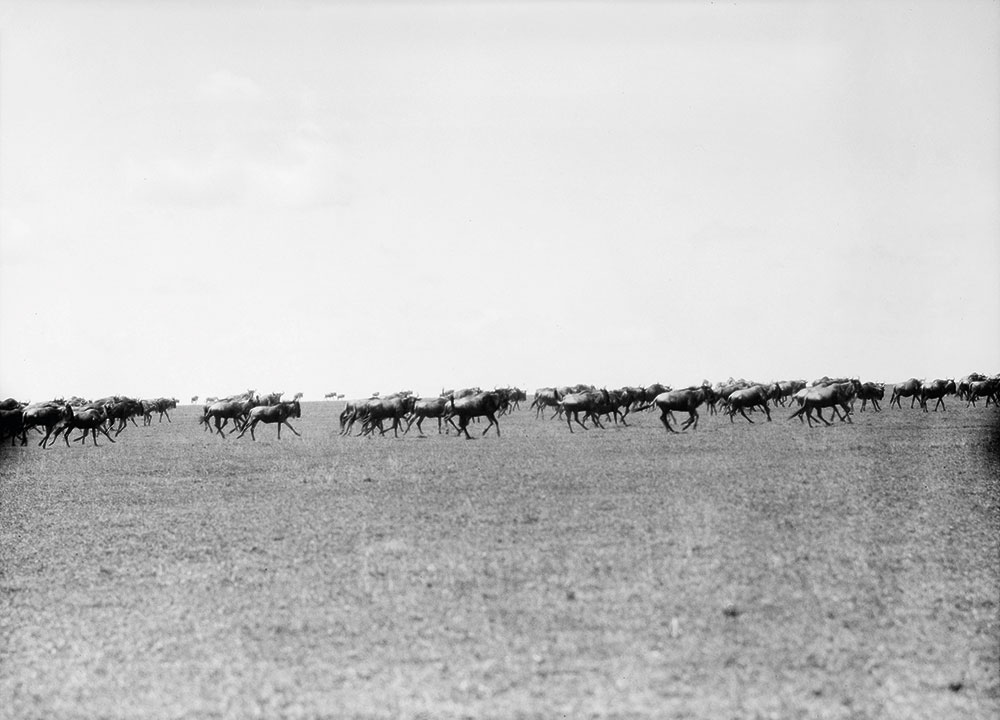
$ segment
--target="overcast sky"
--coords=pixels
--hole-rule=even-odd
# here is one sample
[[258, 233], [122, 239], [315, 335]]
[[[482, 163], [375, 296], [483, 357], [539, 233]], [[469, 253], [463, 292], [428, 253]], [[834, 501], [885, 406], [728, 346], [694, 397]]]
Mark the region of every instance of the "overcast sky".
[[256, 390], [357, 395], [408, 388], [427, 395], [447, 386], [690, 383], [736, 376], [765, 380], [842, 374], [883, 381], [1000, 371], [1000, 5], [995, 2], [351, 3], [25, 2], [0, 2], [0, 394], [30, 401], [70, 395], [203, 396]]

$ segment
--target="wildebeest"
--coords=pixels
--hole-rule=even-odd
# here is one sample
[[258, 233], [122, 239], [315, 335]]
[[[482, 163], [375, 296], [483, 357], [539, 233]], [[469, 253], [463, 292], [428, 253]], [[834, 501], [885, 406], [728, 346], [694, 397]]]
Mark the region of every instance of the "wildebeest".
[[987, 376], [977, 372], [973, 372], [968, 375], [961, 378], [956, 382], [956, 393], [960, 399], [967, 400], [969, 399], [969, 390], [972, 382], [988, 380]]
[[162, 422], [163, 417], [166, 416], [169, 423], [171, 422], [168, 411], [170, 409], [176, 408], [178, 400], [171, 398], [158, 398], [149, 400], [142, 400], [144, 425], [151, 425], [152, 413], [156, 412], [159, 413], [159, 422]]
[[237, 438], [242, 437], [249, 428], [252, 438], [255, 442], [254, 429], [258, 423], [273, 424], [277, 423], [277, 436], [280, 441], [281, 426], [286, 425], [295, 435], [301, 436], [288, 421], [289, 417], [301, 418], [301, 409], [298, 399], [288, 402], [280, 402], [276, 405], [256, 406], [250, 409], [248, 419]]
[[363, 421], [366, 414], [366, 405], [369, 400], [355, 400], [346, 402], [344, 409], [339, 416], [340, 431], [339, 435], [346, 435], [350, 433], [355, 423], [359, 420]]
[[223, 430], [231, 419], [234, 425], [230, 433], [243, 428], [244, 424], [243, 419], [256, 404], [255, 400], [248, 399], [241, 401], [219, 401], [205, 406], [199, 421], [205, 425], [207, 430], [211, 430], [210, 422], [214, 419], [215, 429], [220, 436], [225, 437]]
[[372, 433], [377, 428], [383, 436], [387, 430], [382, 426], [383, 420], [391, 419], [394, 436], [398, 438], [398, 429], [402, 426], [402, 422], [406, 415], [413, 409], [416, 399], [411, 395], [392, 395], [380, 398], [374, 398], [366, 403], [361, 433], [363, 435]]
[[114, 425], [114, 421], [118, 421], [118, 426], [115, 433], [116, 438], [126, 427], [128, 421], [131, 421], [136, 428], [138, 426], [134, 419], [138, 415], [145, 415], [145, 408], [140, 400], [125, 397], [121, 397], [113, 400], [103, 405], [109, 424], [109, 430]]
[[836, 408], [840, 407], [844, 412], [843, 419], [851, 423], [850, 415], [852, 411], [850, 405], [856, 396], [860, 384], [856, 381], [837, 383], [816, 387], [806, 388], [802, 396], [802, 406], [791, 415], [789, 419], [805, 415], [810, 427], [812, 427], [812, 411], [816, 410], [819, 419], [826, 425], [832, 424], [823, 417], [821, 409], [830, 406], [836, 413]]
[[416, 399], [414, 403], [408, 423], [405, 432], [408, 432], [415, 421], [420, 435], [423, 436], [421, 424], [424, 419], [429, 418], [436, 418], [438, 423], [438, 431], [441, 435], [442, 427], [442, 422], [449, 408], [449, 400], [443, 397], [434, 398]]
[[26, 430], [24, 424], [24, 412], [22, 408], [18, 407], [15, 409], [0, 409], [0, 442], [4, 441], [8, 436], [11, 438], [11, 446], [14, 446], [18, 437], [20, 437], [22, 446], [27, 445], [27, 439]]
[[[489, 392], [482, 392], [475, 395], [458, 398], [451, 397], [449, 401], [450, 405], [447, 418], [458, 431], [459, 435], [464, 433], [467, 439], [471, 439], [467, 429], [468, 424], [473, 417], [486, 417], [490, 422], [481, 434], [486, 434], [491, 427], [495, 426], [498, 437], [500, 436], [500, 427], [495, 414], [499, 409], [499, 399], [495, 393]], [[453, 417], [458, 417], [459, 423], [455, 427]]]
[[70, 405], [65, 403], [57, 403], [53, 401], [27, 406], [23, 412], [23, 419], [25, 430], [41, 426], [45, 428], [45, 434], [39, 445], [43, 448], [47, 447], [47, 443], [57, 425], [62, 421], [72, 415], [72, 409]]
[[583, 428], [588, 429], [578, 416], [580, 412], [584, 412], [584, 419], [590, 418], [596, 426], [603, 429], [598, 416], [601, 407], [610, 405], [610, 396], [606, 388], [599, 391], [577, 392], [562, 396], [559, 401], [559, 406], [564, 413], [569, 431], [573, 433], [571, 419]]
[[708, 388], [704, 387], [693, 387], [684, 389], [669, 391], [656, 396], [653, 402], [661, 411], [660, 419], [667, 431], [676, 433], [669, 423], [669, 417], [672, 411], [682, 411], [689, 413], [689, 418], [682, 424], [681, 429], [685, 430], [692, 425], [696, 430], [699, 417], [697, 409], [706, 399]]
[[919, 395], [920, 405], [924, 412], [928, 412], [927, 407], [927, 400], [932, 399], [937, 399], [934, 409], [935, 413], [940, 405], [945, 411], [944, 397], [949, 394], [954, 394], [956, 391], [956, 382], [952, 379], [937, 379], [922, 384]]
[[894, 385], [890, 401], [890, 408], [895, 405], [901, 409], [901, 397], [911, 397], [911, 409], [918, 400], [922, 385], [921, 381], [915, 378], [911, 378], [903, 382]]
[[792, 381], [779, 381], [773, 384], [776, 386], [773, 396], [775, 402], [784, 406], [787, 400], [800, 390], [806, 387], [806, 383], [802, 380], [796, 380]]
[[729, 415], [732, 423], [737, 411], [752, 424], [753, 422], [745, 412], [746, 408], [759, 407], [763, 409], [769, 423], [771, 419], [770, 410], [768, 403], [768, 391], [763, 385], [755, 385], [750, 387], [734, 391], [728, 396]]
[[102, 407], [90, 407], [74, 412], [72, 408], [68, 406], [68, 414], [60, 423], [55, 432], [56, 437], [61, 432], [68, 448], [70, 440], [69, 435], [73, 429], [82, 429], [82, 434], [75, 441], [84, 443], [89, 430], [92, 435], [94, 445], [98, 446], [96, 436], [99, 430], [110, 442], [115, 443], [114, 439], [109, 435], [104, 426], [107, 421], [107, 416]]
[[870, 401], [876, 413], [880, 411], [880, 407], [879, 402], [884, 399], [885, 387], [883, 383], [864, 382], [860, 387], [857, 393], [857, 397], [862, 401], [860, 412], [864, 411], [868, 402]]
[[986, 397], [986, 407], [992, 402], [997, 405], [1000, 394], [1000, 377], [994, 377], [984, 380], [970, 382], [969, 388], [967, 394], [968, 399], [967, 406], [975, 406], [978, 399]]
[[555, 388], [551, 387], [541, 388], [535, 390], [530, 408], [535, 410], [535, 418], [538, 419], [544, 413], [546, 407], [558, 408], [559, 397]]

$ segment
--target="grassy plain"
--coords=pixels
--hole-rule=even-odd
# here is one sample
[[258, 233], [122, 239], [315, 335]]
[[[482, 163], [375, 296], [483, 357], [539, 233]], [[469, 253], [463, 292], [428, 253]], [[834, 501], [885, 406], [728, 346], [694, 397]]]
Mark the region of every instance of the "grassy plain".
[[0, 460], [0, 714], [8, 718], [620, 717], [725, 718], [987, 718], [1000, 713], [1000, 460], [991, 426], [998, 410], [966, 409], [953, 400], [947, 412], [889, 411], [856, 415], [855, 423], [811, 430], [778, 411], [772, 424], [703, 416], [698, 430], [668, 437], [653, 413], [636, 418], [633, 427], [570, 434], [565, 425], [521, 412], [501, 420], [503, 436], [466, 441], [452, 437], [338, 438], [333, 430], [341, 403], [304, 403], [299, 438], [263, 426], [257, 441], [214, 438], [197, 427], [195, 407], [181, 407], [168, 423], [126, 430], [115, 445], [3, 448]]

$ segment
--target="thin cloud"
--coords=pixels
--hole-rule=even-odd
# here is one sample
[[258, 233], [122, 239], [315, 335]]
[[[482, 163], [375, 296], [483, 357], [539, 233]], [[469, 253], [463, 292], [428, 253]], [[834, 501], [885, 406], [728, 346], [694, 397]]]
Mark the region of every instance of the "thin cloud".
[[265, 98], [265, 93], [259, 84], [250, 78], [238, 75], [225, 69], [212, 72], [202, 83], [199, 87], [199, 94], [205, 98], [218, 101], [259, 101]]
[[142, 163], [130, 162], [125, 172], [133, 194], [143, 201], [156, 204], [195, 207], [237, 206], [303, 208], [345, 204], [348, 200], [342, 154], [334, 142], [321, 138], [307, 129], [297, 128], [287, 133], [268, 133], [263, 139], [234, 138], [221, 141], [210, 153], [181, 155], [162, 153]]

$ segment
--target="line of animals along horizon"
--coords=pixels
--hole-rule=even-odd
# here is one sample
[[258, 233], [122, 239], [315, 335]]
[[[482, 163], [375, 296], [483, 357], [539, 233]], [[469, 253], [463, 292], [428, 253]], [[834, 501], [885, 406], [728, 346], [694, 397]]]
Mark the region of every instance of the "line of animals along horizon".
[[[887, 384], [861, 381], [857, 378], [824, 377], [809, 383], [800, 380], [763, 383], [730, 379], [726, 382], [675, 389], [662, 384], [624, 387], [612, 390], [586, 385], [538, 388], [529, 407], [537, 419], [564, 418], [571, 433], [574, 427], [605, 429], [605, 422], [628, 427], [628, 415], [657, 409], [666, 432], [677, 433], [671, 422], [676, 411], [688, 413], [679, 429], [698, 429], [699, 408], [707, 408], [710, 415], [726, 414], [733, 423], [737, 414], [752, 424], [749, 413], [762, 413], [770, 421], [773, 407], [795, 407], [788, 419], [805, 419], [812, 428], [814, 417], [829, 427], [833, 416], [850, 424], [857, 400], [861, 400], [860, 413], [870, 404], [875, 413], [881, 411]], [[516, 386], [485, 391], [476, 387], [442, 391], [437, 397], [420, 397], [407, 390], [348, 402], [340, 414], [338, 434], [363, 436], [408, 433], [414, 424], [423, 438], [422, 422], [436, 419], [439, 432], [469, 438], [468, 425], [481, 417], [489, 421], [481, 435], [493, 428], [500, 437], [499, 417], [517, 411], [529, 396]], [[96, 447], [99, 432], [111, 442], [139, 418], [149, 427], [155, 413], [160, 424], [178, 404], [177, 398], [136, 399], [119, 395], [91, 401], [76, 397], [29, 404], [9, 398], [0, 402], [0, 443], [28, 445], [28, 431], [44, 435], [37, 445], [50, 448], [61, 436], [69, 448], [72, 431], [82, 431], [72, 442], [84, 443], [89, 435]], [[236, 432], [239, 439], [249, 432], [253, 441], [259, 424], [276, 425], [279, 441], [282, 425], [300, 437], [288, 419], [301, 417], [300, 392], [290, 400], [282, 400], [283, 392], [260, 395], [250, 389], [236, 396], [206, 398], [197, 422], [206, 430], [223, 438]], [[910, 398], [910, 407], [929, 412], [928, 403], [934, 401], [933, 411], [946, 410], [944, 398], [956, 395], [967, 407], [1000, 405], [1000, 374], [971, 373], [957, 381], [950, 379], [921, 380], [914, 378], [893, 385], [889, 403], [903, 409], [902, 399]], [[342, 399], [344, 395], [328, 392], [326, 399]], [[822, 415], [823, 409], [831, 410], [831, 421]]]

